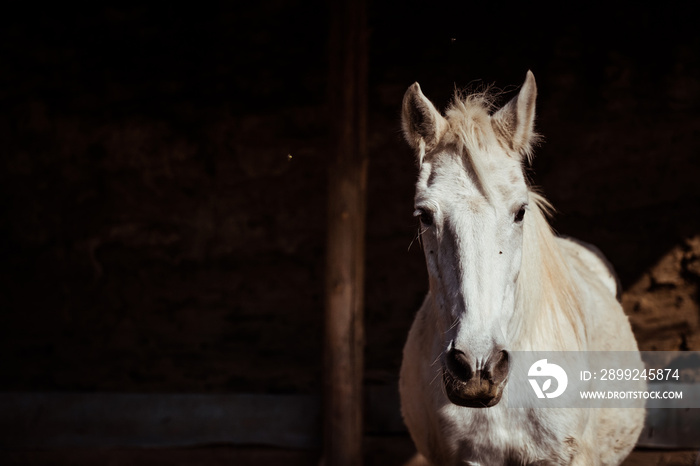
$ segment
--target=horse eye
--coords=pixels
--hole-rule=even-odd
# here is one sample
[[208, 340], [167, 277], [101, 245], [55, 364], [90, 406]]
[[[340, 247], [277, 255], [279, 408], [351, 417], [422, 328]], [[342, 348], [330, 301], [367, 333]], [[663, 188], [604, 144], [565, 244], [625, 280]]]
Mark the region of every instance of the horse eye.
[[432, 214], [422, 209], [418, 209], [414, 212], [414, 216], [416, 216], [420, 218], [421, 223], [425, 226], [431, 226], [433, 223], [433, 218]]
[[516, 214], [514, 219], [515, 223], [521, 223], [524, 218], [526, 207], [524, 204], [518, 211]]

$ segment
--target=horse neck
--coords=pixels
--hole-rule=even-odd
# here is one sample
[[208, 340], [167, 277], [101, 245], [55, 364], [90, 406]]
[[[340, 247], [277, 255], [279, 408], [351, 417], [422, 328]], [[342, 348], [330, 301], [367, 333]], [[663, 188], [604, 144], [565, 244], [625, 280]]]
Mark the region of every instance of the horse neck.
[[521, 269], [518, 279], [516, 295], [516, 308], [510, 324], [511, 344], [513, 349], [530, 350], [582, 350], [585, 339], [585, 330], [577, 286], [573, 279], [566, 260], [544, 215], [542, 209], [546, 207], [545, 201], [537, 195], [531, 195], [535, 198], [527, 215], [523, 239], [523, 253]]

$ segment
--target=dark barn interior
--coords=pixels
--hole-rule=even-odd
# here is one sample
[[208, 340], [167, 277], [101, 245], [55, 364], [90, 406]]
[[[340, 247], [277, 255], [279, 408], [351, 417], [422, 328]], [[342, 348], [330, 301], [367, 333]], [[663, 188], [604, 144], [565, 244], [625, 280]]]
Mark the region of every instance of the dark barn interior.
[[[318, 464], [322, 431], [318, 419], [323, 387], [323, 334], [328, 160], [333, 149], [330, 67], [334, 60], [329, 45], [332, 2], [267, 1], [211, 5], [94, 5], [80, 9], [57, 4], [14, 6], [0, 16], [0, 137], [2, 141], [0, 177], [0, 361], [0, 404], [21, 418], [0, 414], [0, 464]], [[563, 4], [553, 9], [501, 3], [367, 2], [367, 149], [368, 159], [364, 314], [365, 326], [364, 382], [367, 404], [364, 450], [365, 464], [400, 465], [415, 451], [399, 419], [396, 390], [402, 348], [409, 327], [427, 289], [427, 276], [412, 214], [416, 163], [400, 132], [401, 98], [415, 80], [439, 108], [445, 108], [456, 88], [478, 88], [495, 83], [510, 99], [530, 68], [538, 82], [538, 130], [544, 137], [528, 174], [558, 210], [552, 221], [555, 230], [598, 245], [616, 267], [624, 289], [622, 301], [642, 350], [700, 350], [700, 35], [691, 4], [596, 8]], [[51, 429], [34, 431], [36, 419], [24, 420], [16, 402], [38, 394], [47, 396], [44, 406], [61, 406], [61, 396], [86, 397], [137, 395], [151, 401], [192, 394], [229, 399], [235, 417], [214, 426], [230, 425], [231, 436], [140, 443], [138, 435], [90, 437], [91, 441], [58, 440]], [[274, 400], [310, 400], [311, 441], [277, 443], [266, 438], [267, 426], [236, 426], [234, 396], [268, 396]], [[692, 464], [695, 455], [682, 445], [679, 451], [637, 450], [628, 464]], [[80, 429], [89, 412], [64, 429]]]

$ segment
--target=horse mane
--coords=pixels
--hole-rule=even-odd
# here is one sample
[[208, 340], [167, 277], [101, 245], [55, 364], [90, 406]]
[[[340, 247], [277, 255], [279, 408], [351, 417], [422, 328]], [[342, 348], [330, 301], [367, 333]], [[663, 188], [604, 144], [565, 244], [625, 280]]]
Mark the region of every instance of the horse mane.
[[[580, 345], [585, 338], [584, 317], [577, 287], [547, 219], [553, 210], [551, 204], [541, 195], [530, 187], [528, 212], [525, 216], [522, 263], [516, 289], [515, 341], [528, 342], [535, 341], [552, 343], [551, 349], [570, 347], [571, 341], [566, 341], [566, 334], [575, 336]], [[452, 102], [445, 113], [448, 125], [444, 136], [448, 143], [454, 143], [464, 158], [468, 160], [487, 199], [493, 199], [493, 185], [488, 176], [486, 166], [489, 155], [486, 149], [493, 144], [499, 144], [505, 148], [509, 145], [501, 140], [502, 135], [495, 132], [491, 124], [491, 114], [495, 107], [495, 100], [501, 94], [488, 87], [481, 91], [470, 93], [456, 91]], [[570, 326], [571, 331], [566, 332], [566, 326]], [[524, 161], [530, 162], [529, 155]], [[538, 135], [532, 134], [536, 140]]]
[[550, 347], [536, 349], [561, 350], [567, 348], [571, 349], [571, 337], [575, 338], [580, 347], [587, 336], [585, 332], [583, 309], [578, 288], [557, 241], [556, 237], [547, 220], [553, 209], [550, 203], [537, 192], [529, 190], [530, 201], [524, 224], [522, 262], [516, 290], [515, 341], [526, 342], [551, 342]]

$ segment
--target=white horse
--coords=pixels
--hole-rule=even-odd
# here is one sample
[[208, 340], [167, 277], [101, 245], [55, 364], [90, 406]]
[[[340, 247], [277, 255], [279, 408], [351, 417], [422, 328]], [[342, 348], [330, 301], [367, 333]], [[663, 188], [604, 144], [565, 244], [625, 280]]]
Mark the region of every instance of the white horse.
[[413, 464], [452, 465], [536, 464], [541, 465], [619, 465], [633, 448], [644, 423], [643, 408], [556, 409], [512, 408], [503, 405], [508, 398], [509, 351], [639, 351], [627, 318], [616, 298], [618, 288], [615, 275], [597, 249], [553, 234], [545, 217], [550, 205], [528, 186], [521, 167], [529, 161], [537, 136], [534, 131], [536, 83], [530, 71], [518, 95], [498, 111], [491, 112], [492, 101], [486, 93], [456, 97], [443, 117], [423, 94], [417, 82], [408, 89], [403, 99], [402, 124], [406, 139], [416, 151], [420, 169], [415, 194], [415, 215], [420, 218], [420, 233], [429, 275], [429, 292], [415, 318], [404, 349], [400, 383], [402, 414], [418, 451]]

